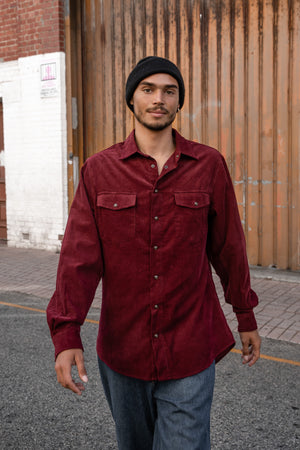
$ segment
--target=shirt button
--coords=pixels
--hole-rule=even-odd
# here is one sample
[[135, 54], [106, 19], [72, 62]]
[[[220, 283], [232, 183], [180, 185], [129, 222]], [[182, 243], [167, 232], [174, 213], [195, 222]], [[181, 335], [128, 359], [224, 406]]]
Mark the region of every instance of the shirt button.
[[164, 168], [167, 169], [168, 169], [168, 165], [165, 165]]
[[115, 207], [118, 207], [118, 204], [116, 203], [115, 202], [113, 206]]
[[155, 215], [154, 220], [158, 220], [159, 219], [157, 215], [156, 217]]
[[156, 250], [158, 250], [158, 246], [156, 245], [154, 245], [153, 249]]
[[154, 336], [154, 338], [158, 338], [159, 334], [158, 336], [158, 333], [155, 333]]
[[151, 168], [156, 168], [156, 165], [155, 164], [151, 164]]
[[158, 309], [159, 307], [156, 303], [154, 306], [155, 309]]
[[179, 154], [176, 154], [176, 158], [179, 158]]
[[158, 193], [158, 189], [155, 189], [154, 192], [157, 193]]
[[154, 279], [156, 280], [160, 277], [158, 275], [154, 275]]
[[198, 206], [198, 202], [196, 200], [194, 203], [195, 206]]

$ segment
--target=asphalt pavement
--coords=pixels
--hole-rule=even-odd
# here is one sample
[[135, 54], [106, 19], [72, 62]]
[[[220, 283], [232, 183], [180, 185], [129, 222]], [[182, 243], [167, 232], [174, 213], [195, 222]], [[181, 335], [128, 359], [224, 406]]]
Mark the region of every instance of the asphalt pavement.
[[[0, 369], [2, 384], [0, 395], [0, 449], [95, 449], [104, 450], [117, 449], [113, 422], [104, 396], [98, 372], [95, 346], [99, 315], [99, 293], [82, 329], [86, 366], [89, 378], [85, 392], [79, 397], [57, 385], [54, 367], [53, 347], [46, 322], [45, 310], [49, 300], [49, 292], [54, 290], [55, 273], [48, 268], [57, 265], [58, 255], [47, 252], [0, 248]], [[258, 314], [262, 314], [266, 323], [277, 323], [281, 329], [287, 326], [277, 339], [262, 337], [262, 357], [256, 365], [251, 368], [242, 365], [240, 354], [233, 351], [216, 366], [216, 382], [211, 422], [212, 450], [242, 450], [253, 449], [264, 450], [289, 449], [293, 450], [300, 449], [300, 419], [299, 415], [300, 377], [300, 345], [296, 343], [299, 326], [297, 319], [300, 310], [299, 297], [300, 285], [296, 279], [282, 281], [259, 276], [252, 281], [260, 289], [261, 309]], [[270, 315], [268, 322], [266, 317], [270, 310], [288, 316], [280, 322]], [[266, 332], [275, 334], [276, 326]]]

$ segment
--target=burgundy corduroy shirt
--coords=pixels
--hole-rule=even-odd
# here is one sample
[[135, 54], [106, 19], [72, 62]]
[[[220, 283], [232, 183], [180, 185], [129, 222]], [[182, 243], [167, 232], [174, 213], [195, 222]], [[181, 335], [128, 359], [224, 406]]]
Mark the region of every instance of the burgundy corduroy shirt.
[[234, 346], [234, 339], [221, 309], [212, 278], [210, 262], [221, 278], [226, 300], [237, 314], [239, 331], [251, 331], [257, 328], [252, 308], [258, 304], [257, 296], [251, 289], [244, 237], [232, 184], [224, 158], [217, 150], [185, 139], [175, 131], [176, 149], [165, 165], [159, 176], [155, 159], [140, 152], [136, 145], [133, 131], [126, 140], [89, 158], [82, 168], [81, 179], [71, 209], [62, 247], [58, 269], [56, 290], [47, 309], [48, 321], [56, 353], [72, 348], [82, 348], [80, 330], [91, 304], [100, 278], [103, 283], [103, 297], [97, 345], [98, 356], [111, 368], [121, 374], [145, 380], [163, 380], [181, 378], [198, 373], [225, 355]]

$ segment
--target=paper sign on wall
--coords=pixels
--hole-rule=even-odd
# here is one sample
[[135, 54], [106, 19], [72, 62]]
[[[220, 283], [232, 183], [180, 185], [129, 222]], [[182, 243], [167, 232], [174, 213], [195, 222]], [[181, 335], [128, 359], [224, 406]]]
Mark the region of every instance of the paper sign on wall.
[[40, 94], [41, 98], [54, 97], [58, 95], [58, 84], [56, 68], [56, 62], [52, 62], [50, 63], [42, 64], [40, 67], [41, 81], [41, 89]]

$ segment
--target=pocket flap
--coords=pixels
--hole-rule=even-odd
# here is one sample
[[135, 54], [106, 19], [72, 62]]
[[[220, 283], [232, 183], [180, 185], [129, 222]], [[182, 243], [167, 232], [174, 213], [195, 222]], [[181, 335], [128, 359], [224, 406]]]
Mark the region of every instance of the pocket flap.
[[136, 194], [118, 193], [101, 193], [97, 195], [97, 206], [113, 210], [119, 210], [132, 207], [135, 206], [136, 202]]
[[196, 209], [204, 207], [209, 205], [210, 201], [209, 194], [201, 192], [193, 192], [195, 193], [187, 192], [175, 192], [175, 201], [176, 205]]

